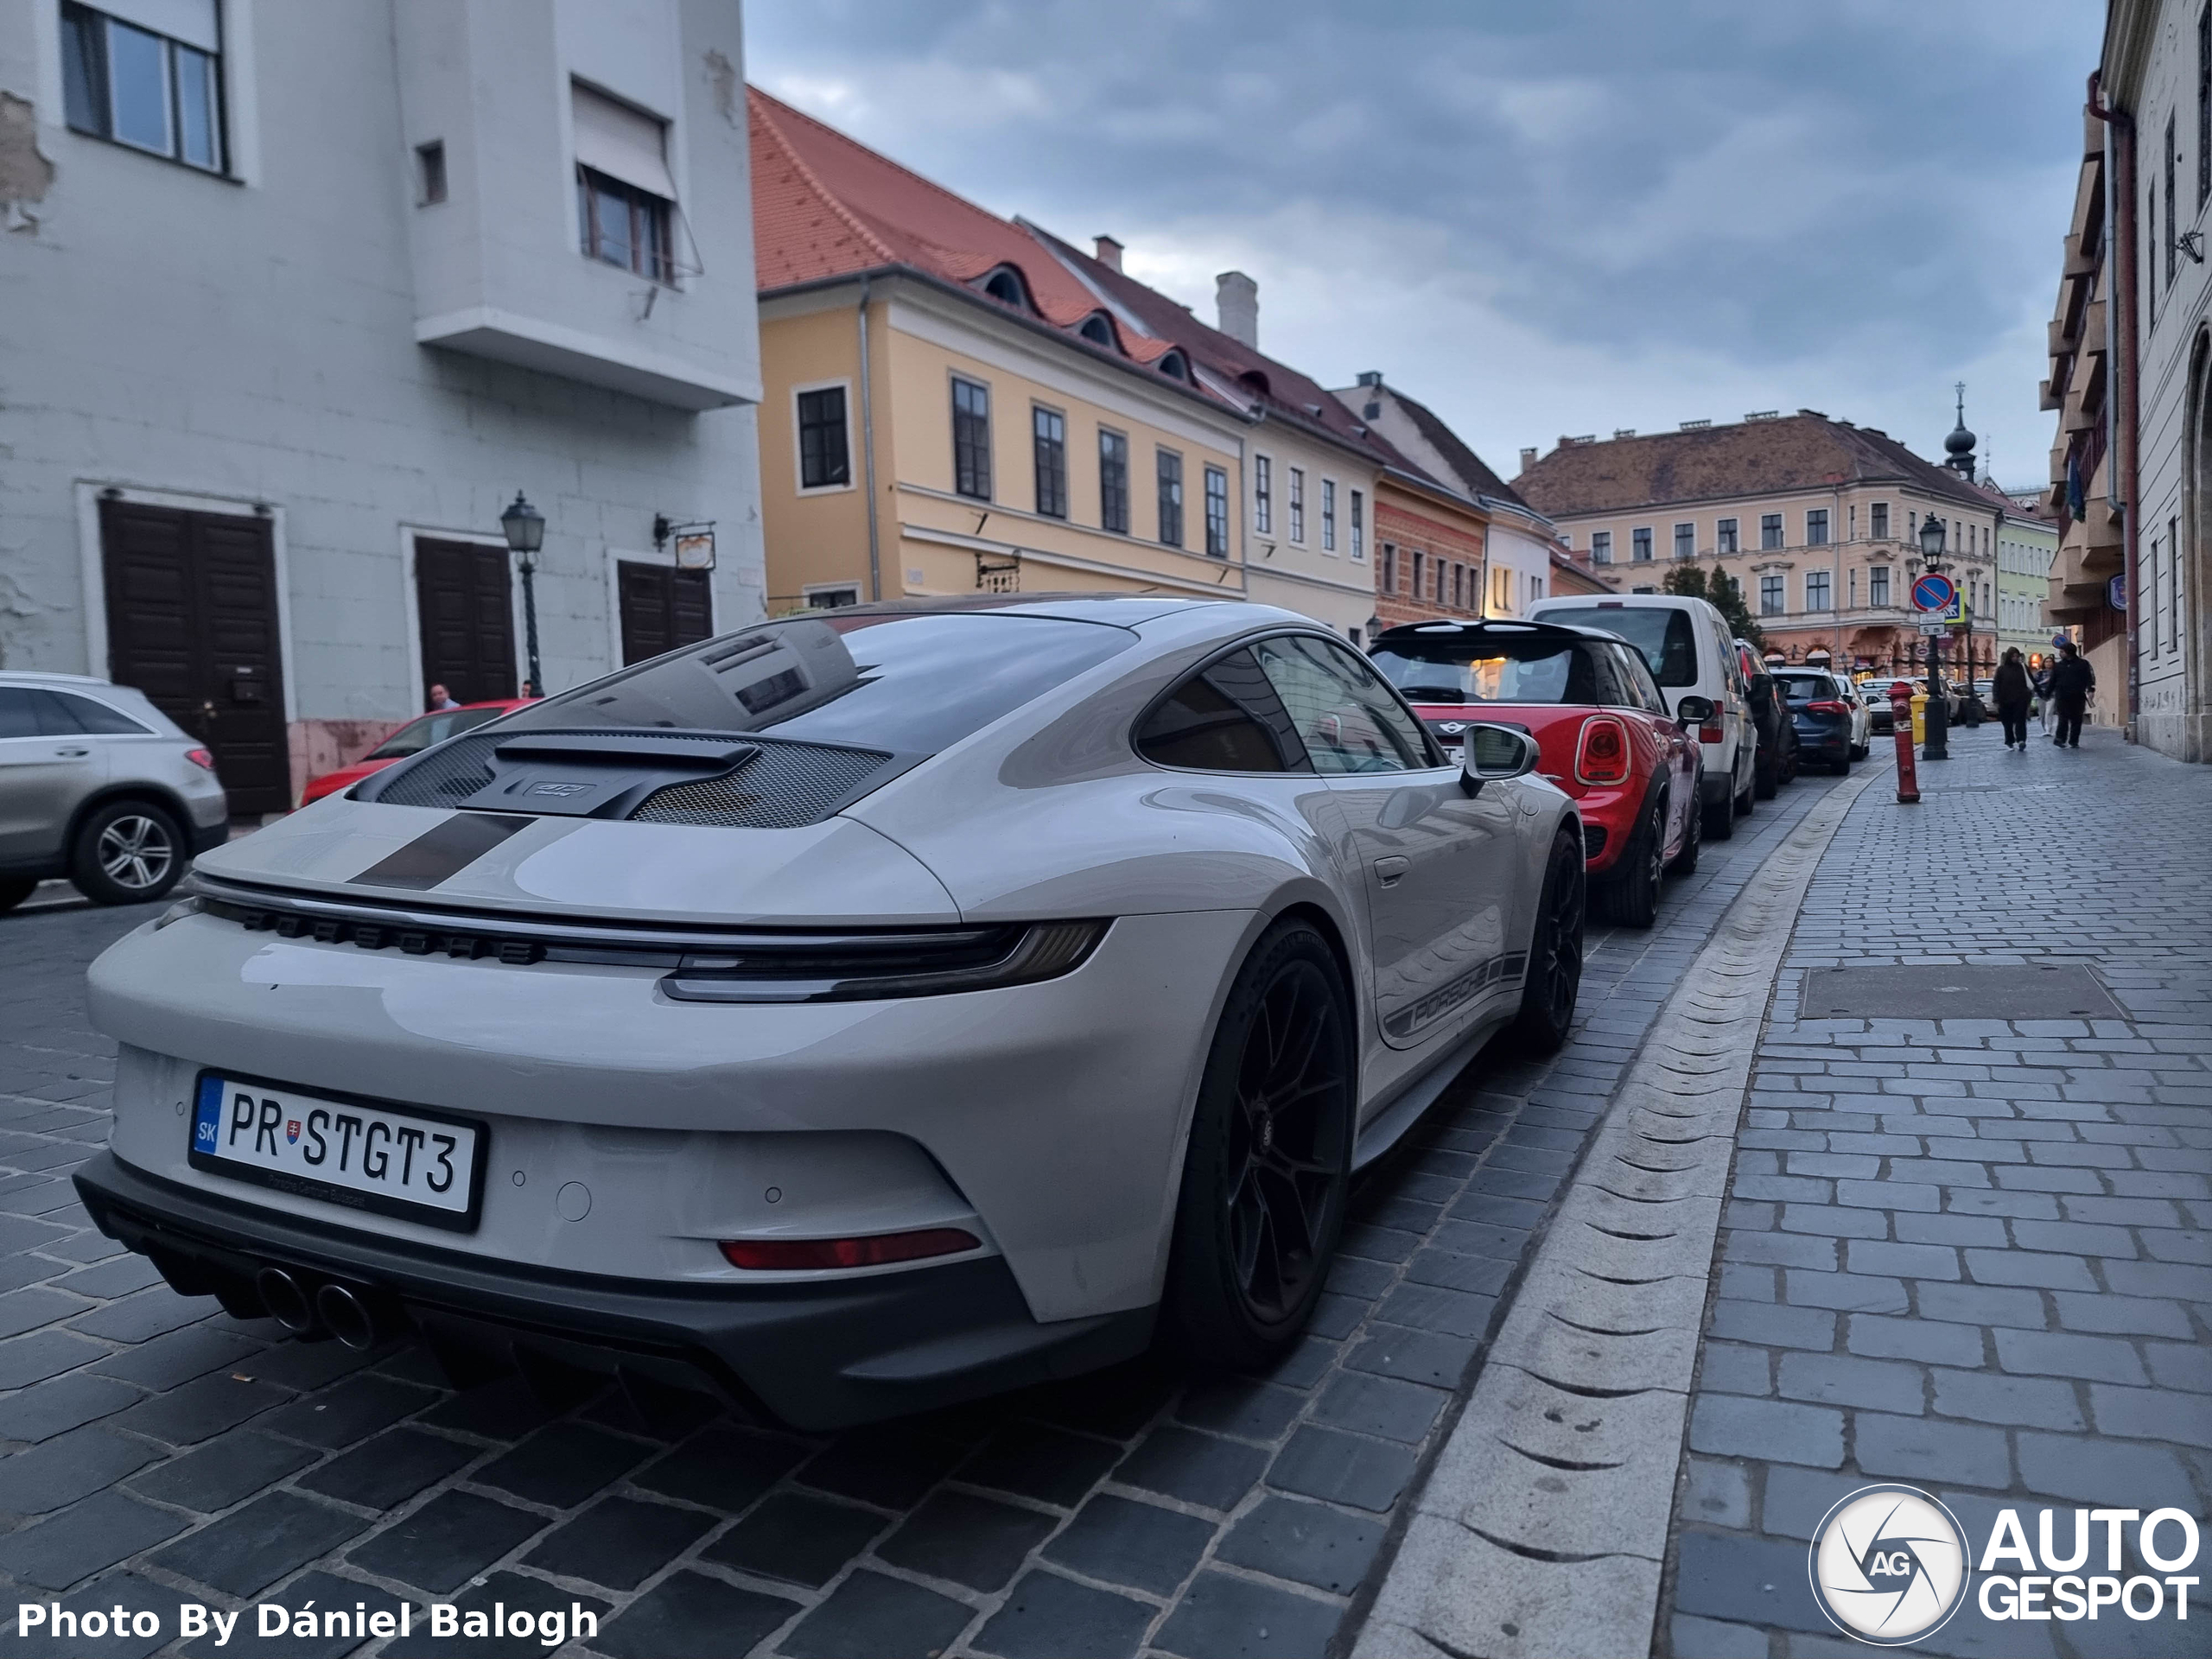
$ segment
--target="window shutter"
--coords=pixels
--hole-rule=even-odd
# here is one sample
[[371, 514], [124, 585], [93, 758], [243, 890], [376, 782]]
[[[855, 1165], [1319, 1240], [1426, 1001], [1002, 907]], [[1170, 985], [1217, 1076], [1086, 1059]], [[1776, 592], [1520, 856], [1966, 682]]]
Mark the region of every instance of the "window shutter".
[[212, 54], [220, 52], [220, 42], [216, 0], [96, 0], [96, 9], [121, 21], [171, 38]]
[[580, 83], [572, 83], [575, 155], [579, 164], [672, 202], [677, 194], [665, 159], [665, 124], [621, 104]]

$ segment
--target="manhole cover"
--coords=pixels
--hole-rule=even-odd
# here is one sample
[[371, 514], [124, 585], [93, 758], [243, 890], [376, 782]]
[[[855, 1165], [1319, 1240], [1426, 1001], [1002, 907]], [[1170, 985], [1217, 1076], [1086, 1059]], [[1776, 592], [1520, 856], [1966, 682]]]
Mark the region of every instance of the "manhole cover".
[[2072, 1018], [2124, 1019], [2124, 1015], [2088, 968], [2071, 965], [2049, 968], [1903, 966], [1808, 970], [1801, 995], [1800, 1019], [1857, 1018], [2037, 1020]]

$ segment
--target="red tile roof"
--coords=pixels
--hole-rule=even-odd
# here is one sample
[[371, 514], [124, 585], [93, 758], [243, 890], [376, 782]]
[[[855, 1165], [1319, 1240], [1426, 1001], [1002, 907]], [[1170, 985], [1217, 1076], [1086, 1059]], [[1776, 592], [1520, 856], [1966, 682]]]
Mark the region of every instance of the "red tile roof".
[[[748, 88], [757, 283], [761, 292], [890, 266], [904, 266], [956, 284], [972, 286], [1000, 266], [1017, 270], [1039, 318], [1070, 331], [1103, 308], [1096, 296], [1023, 231], [753, 86]], [[1147, 364], [1167, 354], [1172, 343], [1143, 338], [1116, 327], [1119, 345], [1127, 356]]]

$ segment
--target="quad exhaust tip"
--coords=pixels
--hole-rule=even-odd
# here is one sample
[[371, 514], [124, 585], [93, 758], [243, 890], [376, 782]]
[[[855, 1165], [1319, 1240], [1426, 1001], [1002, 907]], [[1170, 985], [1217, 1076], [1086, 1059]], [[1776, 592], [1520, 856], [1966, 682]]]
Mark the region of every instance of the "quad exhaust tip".
[[377, 1307], [349, 1287], [334, 1281], [323, 1283], [315, 1294], [315, 1309], [321, 1325], [345, 1346], [354, 1351], [366, 1351], [378, 1345], [388, 1332], [386, 1321], [379, 1318]]
[[315, 1300], [291, 1272], [279, 1267], [267, 1267], [256, 1274], [255, 1287], [270, 1316], [296, 1336], [308, 1337], [322, 1333]]

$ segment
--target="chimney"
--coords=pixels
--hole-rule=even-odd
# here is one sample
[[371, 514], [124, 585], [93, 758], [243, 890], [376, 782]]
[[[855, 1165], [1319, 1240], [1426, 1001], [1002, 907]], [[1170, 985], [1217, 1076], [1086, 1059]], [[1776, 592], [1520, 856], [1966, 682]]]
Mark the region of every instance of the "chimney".
[[1535, 464], [1538, 458], [1540, 451], [1537, 447], [1523, 447], [1520, 451], [1521, 471], [1525, 473]]
[[1219, 274], [1217, 278], [1217, 325], [1220, 330], [1256, 352], [1258, 317], [1257, 286], [1254, 280], [1241, 271], [1231, 270]]
[[1095, 256], [1098, 261], [1118, 273], [1122, 270], [1123, 245], [1111, 235], [1099, 234], [1094, 240]]

